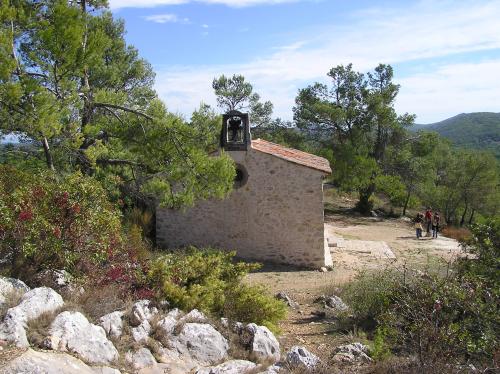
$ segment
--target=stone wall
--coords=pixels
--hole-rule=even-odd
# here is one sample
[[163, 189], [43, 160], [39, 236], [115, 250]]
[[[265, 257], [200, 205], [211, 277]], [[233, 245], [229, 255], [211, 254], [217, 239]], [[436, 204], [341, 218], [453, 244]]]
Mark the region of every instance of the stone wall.
[[159, 246], [165, 248], [177, 248], [187, 245], [203, 247], [209, 246], [237, 251], [237, 255], [243, 258], [313, 267], [331, 265], [331, 258], [327, 245], [325, 247], [322, 184], [323, 172], [293, 163], [252, 149], [246, 152], [227, 152], [235, 161], [247, 169], [248, 179], [245, 185], [233, 191], [227, 199], [198, 202], [195, 207], [185, 210], [157, 209], [157, 241]]

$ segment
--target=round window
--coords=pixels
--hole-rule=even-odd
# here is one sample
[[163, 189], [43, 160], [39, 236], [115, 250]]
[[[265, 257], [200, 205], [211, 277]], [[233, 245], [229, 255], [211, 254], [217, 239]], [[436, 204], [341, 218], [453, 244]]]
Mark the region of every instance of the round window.
[[243, 186], [247, 183], [248, 178], [248, 174], [244, 166], [239, 164], [236, 164], [236, 174], [234, 180], [234, 188], [237, 189]]

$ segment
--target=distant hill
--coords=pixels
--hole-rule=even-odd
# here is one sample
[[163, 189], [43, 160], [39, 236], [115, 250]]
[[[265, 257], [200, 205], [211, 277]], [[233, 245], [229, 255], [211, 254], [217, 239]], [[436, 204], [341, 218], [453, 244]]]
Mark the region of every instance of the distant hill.
[[484, 112], [478, 112], [476, 113], [463, 113], [436, 123], [425, 125], [414, 125], [412, 131], [425, 130], [437, 132], [442, 136], [448, 138], [454, 145], [483, 150], [492, 150], [496, 155], [500, 159], [500, 113]]

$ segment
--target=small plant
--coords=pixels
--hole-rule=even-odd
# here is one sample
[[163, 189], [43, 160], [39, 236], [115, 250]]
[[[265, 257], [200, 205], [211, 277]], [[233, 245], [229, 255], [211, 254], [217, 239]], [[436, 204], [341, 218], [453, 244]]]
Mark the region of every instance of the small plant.
[[174, 306], [184, 310], [189, 310], [196, 308], [215, 316], [226, 316], [236, 321], [261, 323], [276, 331], [277, 322], [284, 317], [286, 306], [265, 293], [261, 287], [253, 287], [242, 284], [242, 279], [248, 272], [258, 269], [261, 265], [241, 262], [232, 262], [236, 252], [228, 252], [212, 249], [205, 249], [201, 250], [191, 247], [185, 250], [162, 256], [152, 263], [148, 276], [150, 286], [156, 293], [159, 298], [168, 300]]

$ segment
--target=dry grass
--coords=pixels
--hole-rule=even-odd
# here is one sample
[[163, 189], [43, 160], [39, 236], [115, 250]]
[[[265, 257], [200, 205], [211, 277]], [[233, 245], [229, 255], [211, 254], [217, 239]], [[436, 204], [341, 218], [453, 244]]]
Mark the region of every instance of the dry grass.
[[130, 309], [133, 301], [130, 297], [123, 298], [123, 291], [116, 285], [113, 284], [100, 287], [90, 286], [85, 287], [85, 292], [81, 295], [77, 295], [70, 300], [71, 304], [78, 305], [82, 313], [87, 316], [91, 322], [96, 322], [101, 317], [109, 313], [119, 310]]
[[62, 310], [58, 310], [41, 314], [38, 318], [31, 320], [27, 323], [27, 337], [29, 342], [31, 346], [42, 348], [47, 348], [46, 339], [49, 334], [50, 325], [61, 311]]
[[471, 237], [471, 233], [469, 229], [467, 228], [461, 227], [447, 226], [443, 228], [441, 233], [445, 236], [459, 241], [468, 239]]
[[24, 291], [17, 289], [15, 289], [5, 295], [4, 296], [5, 300], [4, 301], [0, 306], [0, 322], [4, 318], [8, 310], [9, 309], [18, 305], [19, 304], [21, 299], [24, 294]]

